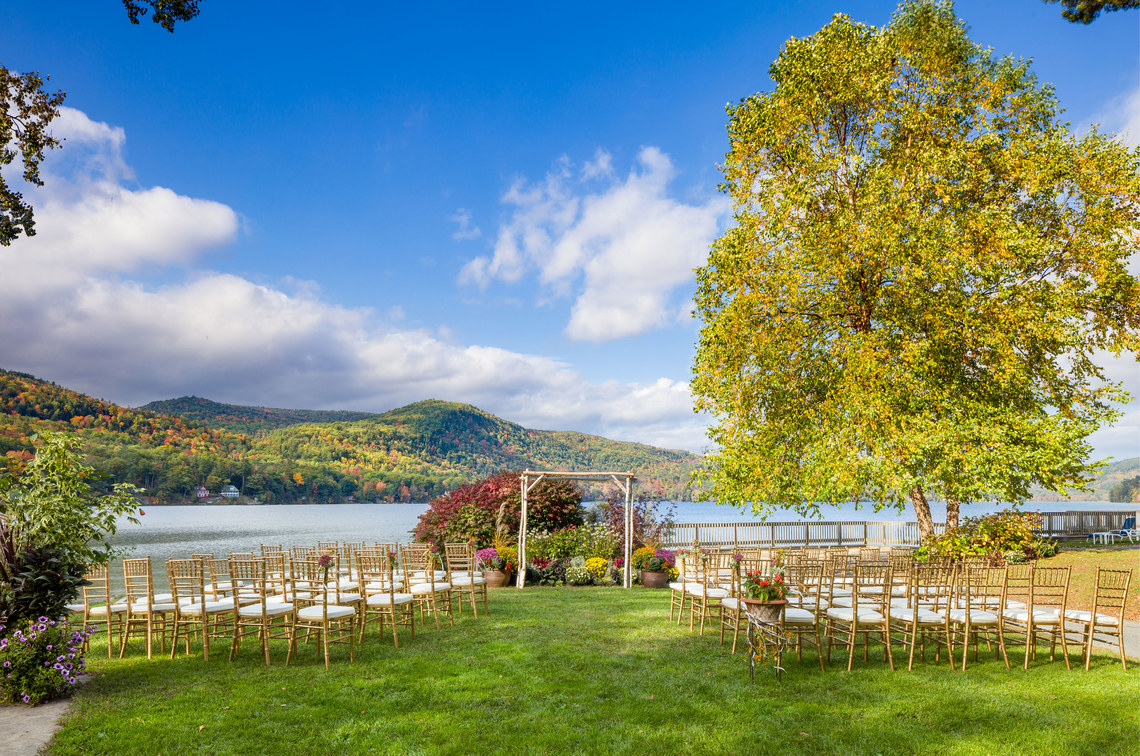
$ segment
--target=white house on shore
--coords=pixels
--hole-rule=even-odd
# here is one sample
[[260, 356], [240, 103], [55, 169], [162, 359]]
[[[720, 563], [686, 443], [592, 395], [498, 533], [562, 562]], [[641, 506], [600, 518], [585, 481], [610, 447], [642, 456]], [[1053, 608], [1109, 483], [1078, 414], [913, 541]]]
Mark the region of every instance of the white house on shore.
[[237, 498], [240, 492], [234, 485], [230, 484], [225, 487], [221, 492], [221, 496], [228, 498]]

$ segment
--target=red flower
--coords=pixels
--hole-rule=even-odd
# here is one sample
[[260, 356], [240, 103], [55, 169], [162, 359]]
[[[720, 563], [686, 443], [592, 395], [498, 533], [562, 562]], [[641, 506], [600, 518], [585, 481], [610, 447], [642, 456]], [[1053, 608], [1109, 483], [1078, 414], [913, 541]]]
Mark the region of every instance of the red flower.
[[145, 511], [140, 508], [139, 513], [140, 516], [144, 516], [145, 515]]

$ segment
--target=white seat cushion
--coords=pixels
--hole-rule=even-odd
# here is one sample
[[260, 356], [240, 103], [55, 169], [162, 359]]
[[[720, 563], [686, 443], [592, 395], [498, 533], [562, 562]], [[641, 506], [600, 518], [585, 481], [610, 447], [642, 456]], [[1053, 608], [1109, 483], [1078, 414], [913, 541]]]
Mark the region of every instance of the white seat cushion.
[[[365, 593], [374, 593], [388, 590], [388, 582], [385, 580], [381, 581], [373, 581], [365, 584]], [[403, 581], [399, 580], [394, 580], [393, 585], [396, 590], [403, 588]]]
[[65, 604], [65, 608], [68, 612], [75, 613], [82, 613], [85, 609], [85, 604], [80, 604], [69, 603]]
[[314, 594], [307, 592], [301, 592], [291, 591], [282, 594], [272, 595], [267, 598], [268, 602], [289, 604], [298, 601], [307, 601], [311, 599]]
[[[267, 602], [265, 606], [265, 613], [270, 616], [277, 616], [294, 612], [294, 608], [292, 604], [282, 603], [271, 603]], [[246, 605], [239, 608], [238, 612], [240, 617], [260, 617], [262, 612], [260, 603], [256, 605]]]
[[812, 625], [816, 624], [816, 617], [811, 611], [799, 608], [790, 607], [786, 607], [784, 611], [784, 618], [785, 624], [805, 624]]
[[[723, 589], [710, 587], [704, 589], [703, 594], [706, 598], [713, 599], [723, 599], [729, 596], [729, 591]], [[702, 595], [702, 592], [699, 587], [695, 590], [691, 589], [688, 591], [691, 595], [698, 596]]]
[[[833, 606], [828, 609], [826, 614], [830, 618], [849, 623], [853, 620], [854, 609], [847, 607], [837, 607]], [[860, 609], [858, 613], [857, 623], [882, 623], [885, 617], [880, 613], [876, 611], [865, 609]]]
[[889, 611], [889, 618], [909, 623], [914, 622], [923, 625], [934, 625], [943, 624], [945, 620], [944, 616], [936, 612], [919, 607], [917, 610], [917, 620], [916, 617], [916, 610], [912, 608], [902, 608], [892, 607]]
[[834, 597], [830, 605], [835, 607], [850, 608], [852, 604], [853, 598], [849, 595], [845, 596], [838, 596]]
[[728, 597], [721, 600], [721, 605], [731, 610], [738, 611], [742, 609], [742, 604], [738, 598]]
[[[96, 606], [89, 609], [89, 614], [93, 616], [106, 616], [108, 609], [106, 606]], [[112, 604], [110, 608], [111, 613], [116, 614], [126, 612], [129, 607], [125, 604], [119, 603], [121, 604]]]
[[356, 609], [347, 606], [333, 605], [327, 605], [327, 616], [322, 605], [314, 605], [301, 609], [298, 613], [298, 618], [306, 621], [321, 620], [325, 615], [330, 619], [339, 619], [356, 614]]
[[[425, 580], [429, 578], [425, 571], [418, 571], [412, 574], [413, 579]], [[446, 571], [438, 570], [434, 571], [435, 579], [438, 581], [445, 579], [447, 575]]]
[[[1058, 624], [1060, 620], [1059, 616], [1052, 611], [1044, 610], [1034, 610], [1032, 614], [1032, 620], [1034, 625], [1043, 625]], [[1031, 615], [1027, 609], [1008, 609], [1001, 615], [1007, 620], [1022, 623], [1028, 623]]]
[[[172, 602], [157, 602], [149, 603], [149, 611], [154, 613], [163, 612], [169, 612], [174, 611], [176, 605]], [[131, 612], [139, 613], [148, 611], [148, 603], [144, 600], [133, 603], [130, 607]]]
[[[350, 604], [357, 603], [363, 600], [364, 597], [360, 594], [356, 593], [346, 593], [342, 592], [339, 596], [338, 601], [339, 604]], [[330, 599], [334, 595], [330, 593]]]
[[[431, 583], [420, 583], [410, 587], [411, 594], [416, 595], [420, 595], [429, 594], [433, 592]], [[450, 584], [445, 582], [436, 582], [434, 585], [434, 592], [440, 592], [450, 590]]]
[[459, 575], [453, 577], [451, 584], [457, 586], [463, 587], [486, 584], [486, 580], [481, 577]]
[[200, 615], [201, 614], [214, 614], [226, 611], [232, 611], [234, 606], [232, 599], [226, 599], [217, 601], [206, 601], [204, 606], [202, 602], [194, 602], [180, 606], [180, 612], [184, 614]]
[[[1088, 624], [1093, 617], [1092, 612], [1081, 610], [1067, 610], [1065, 613], [1065, 619]], [[1119, 625], [1119, 618], [1097, 613], [1095, 621], [1095, 625], [1115, 627]]]
[[367, 602], [368, 606], [375, 607], [407, 604], [414, 601], [414, 595], [406, 593], [397, 593], [392, 596], [386, 593], [381, 594], [375, 594], [368, 597]]
[[[984, 610], [976, 609], [968, 610], [970, 624], [981, 625], [997, 624], [999, 618], [996, 613]], [[967, 610], [963, 609], [950, 609], [949, 616], [952, 621], [959, 624], [965, 624], [967, 617]]]

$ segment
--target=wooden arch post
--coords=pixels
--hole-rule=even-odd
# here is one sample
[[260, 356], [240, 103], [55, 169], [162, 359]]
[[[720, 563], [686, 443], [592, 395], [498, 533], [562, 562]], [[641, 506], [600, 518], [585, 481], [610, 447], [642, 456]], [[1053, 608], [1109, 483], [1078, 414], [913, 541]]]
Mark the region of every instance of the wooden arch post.
[[632, 511], [633, 489], [636, 478], [631, 471], [621, 472], [580, 472], [533, 471], [527, 470], [520, 475], [521, 495], [521, 511], [518, 542], [519, 569], [516, 584], [519, 589], [524, 588], [525, 580], [527, 516], [528, 506], [528, 494], [541, 480], [548, 479], [602, 481], [611, 481], [623, 492], [625, 505], [625, 525], [623, 579], [623, 587], [628, 588], [632, 587], [632, 574], [631, 561], [633, 537], [632, 533], [633, 521]]

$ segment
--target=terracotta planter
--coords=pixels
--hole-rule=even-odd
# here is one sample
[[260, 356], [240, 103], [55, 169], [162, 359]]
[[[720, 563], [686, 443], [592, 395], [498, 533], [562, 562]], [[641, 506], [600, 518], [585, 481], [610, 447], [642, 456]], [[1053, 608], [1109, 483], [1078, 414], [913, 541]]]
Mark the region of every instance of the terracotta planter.
[[786, 599], [767, 601], [745, 598], [740, 600], [744, 604], [745, 610], [750, 617], [765, 624], [776, 624], [780, 621], [784, 605], [788, 603]]
[[483, 570], [482, 574], [487, 583], [487, 588], [500, 588], [508, 586], [511, 581], [512, 573], [499, 570]]
[[640, 574], [642, 583], [644, 587], [653, 589], [666, 587], [668, 584], [668, 573], [663, 571], [652, 571], [642, 570]]

